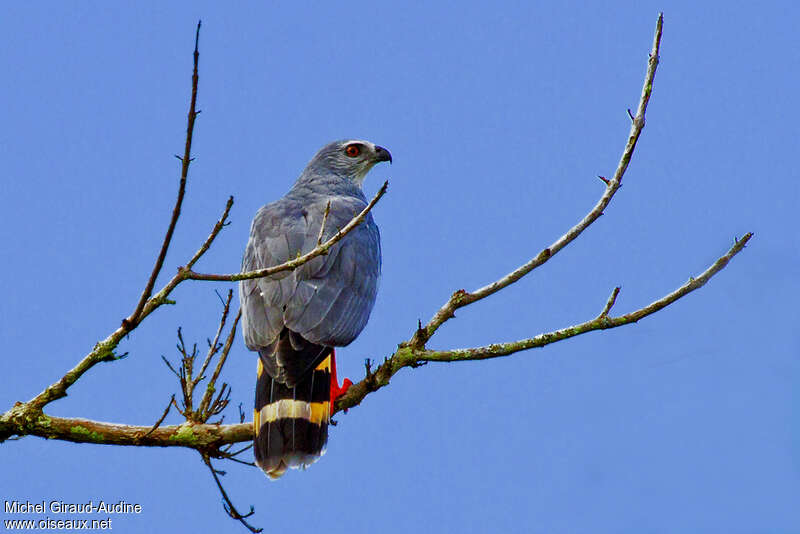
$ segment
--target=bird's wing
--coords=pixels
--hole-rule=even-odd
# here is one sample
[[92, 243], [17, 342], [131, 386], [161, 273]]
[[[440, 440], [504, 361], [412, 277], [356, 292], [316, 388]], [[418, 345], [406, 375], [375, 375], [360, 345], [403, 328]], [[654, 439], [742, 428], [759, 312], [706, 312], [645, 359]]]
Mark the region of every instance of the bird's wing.
[[[340, 346], [349, 344], [359, 334], [366, 324], [375, 301], [381, 264], [381, 255], [378, 229], [369, 214], [367, 219], [346, 236], [317, 264], [309, 263], [298, 270], [296, 291], [284, 314], [285, 325], [291, 330], [299, 333], [306, 339], [318, 344]], [[330, 238], [366, 206], [366, 202], [350, 197], [333, 197], [323, 239]], [[311, 250], [316, 245], [320, 224], [309, 225], [311, 231], [305, 244], [306, 249]]]
[[[294, 271], [281, 273], [272, 277], [242, 281], [239, 286], [243, 314], [242, 327], [248, 348], [260, 351], [277, 343], [282, 330], [286, 329], [313, 345], [341, 346], [349, 344], [365, 326], [375, 301], [380, 271], [381, 257], [378, 229], [369, 214], [367, 219], [330, 249], [328, 254], [317, 257]], [[274, 266], [312, 250], [317, 244], [320, 229], [328, 198], [305, 206], [283, 200], [261, 208], [254, 221], [243, 261], [243, 270], [249, 270]], [[332, 197], [330, 211], [325, 223], [324, 240], [329, 239], [367, 205], [364, 201], [351, 197]], [[314, 362], [291, 362], [291, 368], [299, 366], [304, 370]], [[284, 367], [288, 362], [275, 361], [278, 367]]]

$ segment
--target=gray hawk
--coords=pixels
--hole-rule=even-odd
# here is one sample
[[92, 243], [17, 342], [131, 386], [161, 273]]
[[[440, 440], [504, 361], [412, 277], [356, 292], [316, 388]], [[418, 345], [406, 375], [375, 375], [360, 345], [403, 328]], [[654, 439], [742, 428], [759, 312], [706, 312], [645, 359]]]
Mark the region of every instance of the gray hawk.
[[[254, 414], [254, 449], [256, 462], [272, 480], [279, 477], [288, 469], [308, 466], [323, 454], [333, 402], [350, 385], [347, 379], [341, 389], [337, 382], [334, 347], [349, 345], [365, 327], [375, 302], [381, 266], [380, 234], [370, 212], [364, 221], [322, 255], [293, 270], [262, 278], [241, 281], [239, 285], [243, 333], [246, 347], [259, 353]], [[253, 220], [242, 263], [242, 271], [249, 271], [278, 265], [316, 248], [324, 217], [323, 241], [329, 239], [368, 205], [361, 186], [368, 171], [378, 162], [393, 160], [389, 151], [368, 141], [344, 140], [327, 144], [313, 157], [288, 193], [282, 198], [259, 209]], [[329, 202], [331, 207], [326, 219], [324, 215]]]

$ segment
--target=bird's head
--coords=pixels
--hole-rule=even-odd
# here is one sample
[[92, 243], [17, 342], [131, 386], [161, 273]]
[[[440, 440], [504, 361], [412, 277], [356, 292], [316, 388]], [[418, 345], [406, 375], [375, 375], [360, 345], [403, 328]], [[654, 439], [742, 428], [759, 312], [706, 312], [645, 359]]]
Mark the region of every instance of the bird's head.
[[360, 186], [369, 170], [377, 163], [384, 161], [392, 162], [392, 156], [387, 149], [364, 140], [341, 140], [330, 143], [319, 150], [309, 163], [307, 169], [319, 174], [335, 174], [351, 180]]

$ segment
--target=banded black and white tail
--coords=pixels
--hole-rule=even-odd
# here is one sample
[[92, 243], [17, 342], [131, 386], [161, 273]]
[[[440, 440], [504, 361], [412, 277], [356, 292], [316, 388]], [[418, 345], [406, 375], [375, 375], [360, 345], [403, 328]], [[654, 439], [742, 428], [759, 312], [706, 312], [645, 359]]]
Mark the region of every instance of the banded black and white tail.
[[323, 454], [327, 440], [331, 409], [331, 389], [332, 356], [330, 352], [313, 370], [291, 387], [274, 380], [264, 369], [260, 357], [258, 361], [258, 375], [256, 387], [254, 418], [254, 452], [257, 465], [272, 479], [277, 479], [289, 468], [306, 467], [314, 462]]

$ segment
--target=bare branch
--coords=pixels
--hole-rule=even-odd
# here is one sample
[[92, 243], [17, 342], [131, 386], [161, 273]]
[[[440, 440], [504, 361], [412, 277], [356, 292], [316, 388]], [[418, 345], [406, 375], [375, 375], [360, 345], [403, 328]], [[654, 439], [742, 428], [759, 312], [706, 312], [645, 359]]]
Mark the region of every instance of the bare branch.
[[169, 369], [176, 377], [180, 378], [180, 374], [175, 369], [172, 365], [167, 358], [162, 355], [162, 357], [161, 355], [162, 360]]
[[180, 366], [176, 374], [178, 378], [183, 398], [183, 409], [179, 410], [181, 414], [190, 419], [193, 412], [193, 369], [195, 359], [197, 355], [197, 348], [195, 343], [190, 354], [187, 350], [182, 334], [182, 330], [179, 326], [177, 335], [178, 339], [177, 348], [181, 356], [180, 361]]
[[200, 371], [194, 381], [195, 386], [203, 377], [210, 362], [213, 357], [219, 350], [219, 339], [224, 328], [227, 318], [233, 293], [233, 291], [229, 289], [227, 297], [223, 303], [223, 310], [218, 329], [212, 342], [209, 343], [209, 349], [202, 365]]
[[[254, 444], [251, 441], [250, 443], [242, 447], [238, 450], [233, 452], [229, 452], [233, 444], [228, 445], [224, 450], [220, 450], [221, 457], [227, 459], [235, 459], [235, 457], [252, 448]], [[254, 467], [256, 467], [256, 464], [252, 462], [247, 462], [237, 459], [238, 462]]]
[[[118, 359], [114, 352], [123, 338], [140, 324], [142, 320], [160, 306], [170, 302], [167, 297], [172, 290], [182, 279], [175, 276], [156, 296], [150, 296], [156, 279], [160, 271], [179, 216], [184, 195], [190, 160], [191, 146], [195, 118], [199, 112], [195, 112], [198, 82], [199, 38], [201, 23], [197, 22], [192, 79], [192, 93], [187, 125], [187, 133], [178, 196], [162, 247], [153, 270], [134, 312], [127, 318], [123, 320], [121, 326], [100, 342], [76, 365], [57, 381], [49, 386], [35, 397], [26, 403], [20, 403], [0, 417], [0, 422], [21, 412], [25, 412], [31, 417], [35, 417], [47, 404], [65, 396], [68, 388], [73, 384], [87, 371], [98, 363]], [[221, 219], [210, 236], [188, 265], [193, 264], [207, 249], [213, 239], [222, 227], [232, 204], [231, 198]]]
[[[251, 467], [258, 467], [254, 462], [248, 462], [237, 458], [232, 455], [227, 455], [229, 454], [222, 453], [220, 457], [225, 460], [229, 460], [237, 463]], [[247, 447], [242, 450], [237, 452], [237, 454], [246, 450], [251, 447]]]
[[149, 431], [143, 436], [145, 437], [149, 436], [153, 432], [159, 427], [169, 413], [170, 409], [175, 402], [175, 395], [173, 394], [170, 399], [162, 415], [156, 422], [153, 426], [150, 431]]
[[194, 61], [192, 79], [192, 91], [188, 115], [186, 139], [184, 155], [181, 159], [182, 164], [181, 175], [178, 194], [169, 225], [160, 251], [155, 264], [137, 305], [133, 313], [125, 320], [130, 323], [137, 324], [146, 302], [150, 297], [157, 278], [163, 265], [180, 213], [185, 191], [189, 167], [191, 160], [191, 149], [194, 125], [197, 114], [196, 109], [196, 102], [198, 85], [199, 37], [201, 24], [199, 20], [196, 30], [195, 48], [193, 53]]
[[[223, 309], [218, 327], [213, 340], [208, 340], [208, 350], [198, 374], [194, 375], [194, 366], [197, 355], [197, 345], [193, 345], [191, 353], [187, 352], [181, 329], [178, 329], [178, 339], [177, 348], [181, 356], [181, 364], [177, 372], [167, 359], [162, 357], [172, 372], [178, 377], [183, 398], [183, 409], [178, 409], [190, 423], [206, 423], [211, 416], [220, 414], [229, 402], [230, 389], [224, 382], [215, 399], [216, 384], [234, 340], [237, 326], [241, 316], [241, 311], [238, 312], [224, 343], [220, 343], [220, 338], [226, 324], [234, 291], [229, 290], [226, 298], [223, 302]], [[199, 383], [206, 378], [205, 374], [212, 360], [219, 353], [219, 358], [213, 374], [208, 382], [198, 407], [194, 409], [195, 390]]]
[[621, 185], [622, 179], [632, 156], [637, 142], [645, 123], [645, 114], [652, 90], [658, 62], [663, 22], [663, 14], [659, 14], [652, 49], [636, 116], [632, 122], [631, 129], [620, 161], [612, 179], [608, 180], [601, 177], [607, 186], [603, 194], [592, 210], [578, 223], [548, 247], [542, 250], [536, 257], [500, 279], [471, 293], [463, 290], [456, 291], [428, 323], [424, 328], [418, 330], [409, 343], [416, 348], [422, 348], [441, 325], [454, 316], [456, 310], [491, 295], [512, 284], [543, 264], [575, 239], [596, 220], [600, 217]]
[[216, 223], [207, 239], [200, 248], [190, 260], [185, 267], [185, 269], [190, 269], [209, 248], [214, 240], [222, 229], [227, 225], [227, 219], [234, 202], [233, 196], [230, 196], [227, 202], [223, 213], [219, 220]]
[[222, 350], [216, 367], [209, 381], [199, 407], [198, 411], [206, 421], [210, 414], [206, 414], [213, 394], [215, 390], [216, 382], [226, 361], [228, 355], [234, 341], [238, 323], [241, 317], [241, 310], [239, 310], [235, 318], [225, 343]]
[[254, 533], [258, 533], [263, 531], [263, 529], [254, 527], [244, 520], [254, 514], [254, 508], [251, 504], [249, 513], [242, 515], [235, 507], [224, 489], [218, 476], [218, 473], [225, 474], [214, 468], [208, 455], [203, 454], [202, 457], [204, 462], [208, 467], [223, 498], [223, 506], [228, 516], [241, 522], [249, 530]]

